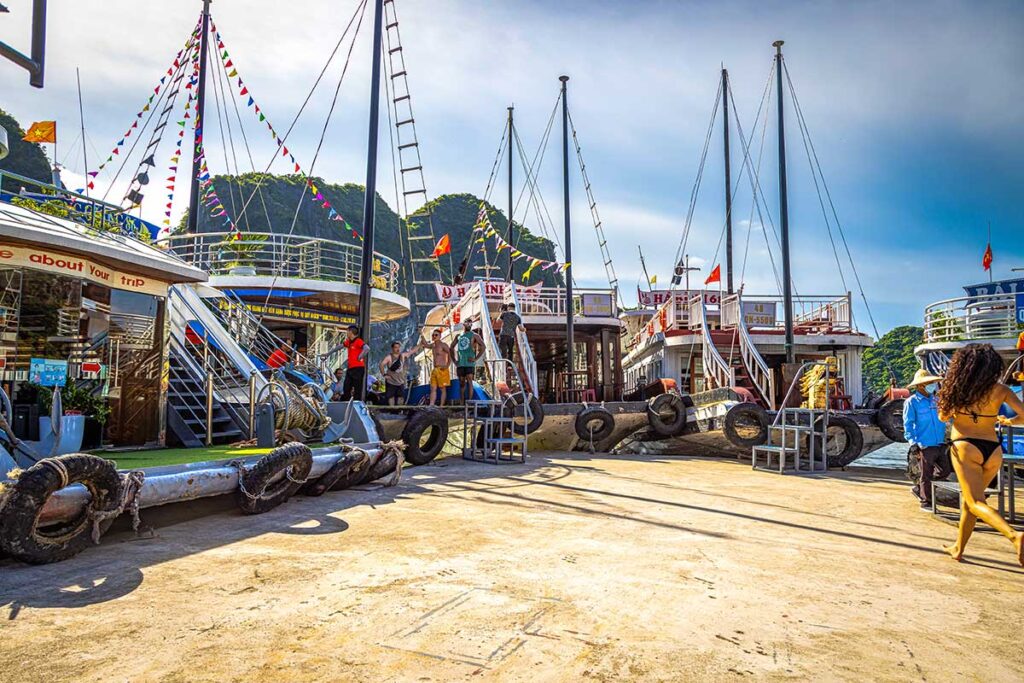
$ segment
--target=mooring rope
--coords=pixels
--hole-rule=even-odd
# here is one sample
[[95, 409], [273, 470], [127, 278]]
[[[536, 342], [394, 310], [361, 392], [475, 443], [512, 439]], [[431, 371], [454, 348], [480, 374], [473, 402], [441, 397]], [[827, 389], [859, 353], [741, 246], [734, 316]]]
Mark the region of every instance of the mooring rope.
[[[102, 531], [100, 527], [103, 522], [118, 517], [127, 509], [131, 510], [133, 531], [137, 534], [141, 523], [139, 511], [139, 502], [138, 495], [145, 479], [145, 473], [141, 470], [134, 470], [123, 475], [121, 482], [119, 500], [117, 507], [109, 511], [97, 510], [89, 510], [88, 517], [92, 524], [91, 536], [94, 544], [99, 544]], [[52, 460], [45, 460], [44, 463], [54, 463], [60, 461]]]

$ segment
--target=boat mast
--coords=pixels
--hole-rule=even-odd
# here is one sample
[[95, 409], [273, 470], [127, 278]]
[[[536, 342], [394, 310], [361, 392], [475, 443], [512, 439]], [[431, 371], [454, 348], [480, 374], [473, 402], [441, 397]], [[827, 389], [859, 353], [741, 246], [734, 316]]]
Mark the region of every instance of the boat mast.
[[[379, 115], [383, 0], [374, 0], [375, 12], [373, 35], [372, 60], [370, 91], [366, 181], [363, 211], [363, 238], [358, 311], [359, 315], [358, 323], [359, 331], [366, 343], [370, 343], [371, 305], [371, 292], [373, 268], [374, 231]], [[358, 389], [360, 401], [365, 397], [366, 385], [364, 381]]]
[[572, 273], [569, 178], [569, 139], [567, 97], [567, 83], [570, 77], [563, 75], [559, 77], [561, 85], [563, 136], [563, 157], [564, 251], [566, 263], [564, 272], [566, 295], [565, 305], [567, 332], [567, 382], [566, 386], [571, 397], [574, 387], [574, 379], [572, 373], [574, 369], [574, 319]]
[[198, 233], [198, 225], [200, 188], [198, 160], [198, 151], [205, 122], [205, 101], [207, 60], [209, 25], [209, 9], [211, 0], [203, 0], [203, 6], [201, 22], [200, 47], [198, 83], [195, 116], [196, 125], [194, 131], [193, 154], [193, 167], [191, 177], [187, 228], [187, 232], [193, 234]]
[[772, 44], [776, 49], [776, 63], [778, 130], [779, 183], [783, 289], [785, 325], [785, 355], [787, 363], [795, 363], [794, 349], [793, 316], [792, 286], [790, 263], [789, 229], [785, 141], [784, 109], [783, 104], [783, 68], [781, 48], [785, 41], [777, 40]]
[[728, 73], [724, 66], [721, 71], [721, 81], [723, 108], [724, 169], [725, 183], [725, 212], [727, 283], [727, 290], [730, 295], [734, 292], [733, 271], [733, 236], [731, 211], [732, 207], [731, 192], [730, 157], [729, 112], [729, 96]]
[[[508, 172], [508, 210], [507, 241], [509, 245], [513, 244], [513, 151], [514, 122], [513, 117], [514, 106], [508, 106], [508, 133], [509, 137]], [[514, 283], [514, 261], [512, 257], [512, 248], [509, 249], [508, 262], [507, 279], [509, 283]]]

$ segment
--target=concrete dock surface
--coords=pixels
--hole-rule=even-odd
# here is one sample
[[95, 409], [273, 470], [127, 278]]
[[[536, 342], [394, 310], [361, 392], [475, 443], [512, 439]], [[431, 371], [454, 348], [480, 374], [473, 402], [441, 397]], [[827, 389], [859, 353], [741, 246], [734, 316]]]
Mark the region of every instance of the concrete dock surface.
[[493, 466], [451, 459], [406, 471], [399, 486], [298, 497], [262, 516], [244, 517], [225, 499], [142, 512], [158, 529], [146, 539], [121, 530], [66, 563], [36, 567], [0, 561], [0, 603], [4, 604], [0, 681], [527, 681], [829, 680], [1024, 681], [1024, 574], [1005, 539], [985, 530], [975, 535], [961, 565], [940, 551], [956, 528], [919, 511], [900, 472], [863, 469], [800, 477], [762, 473], [730, 460], [540, 453], [522, 465]]

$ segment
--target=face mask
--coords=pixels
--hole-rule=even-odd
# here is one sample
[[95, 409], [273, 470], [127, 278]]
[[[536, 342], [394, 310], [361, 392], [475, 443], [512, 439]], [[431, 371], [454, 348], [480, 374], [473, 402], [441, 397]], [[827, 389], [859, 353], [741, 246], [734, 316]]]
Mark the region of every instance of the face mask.
[[925, 392], [929, 395], [933, 395], [935, 394], [937, 390], [937, 386], [934, 384], [929, 384], [925, 386]]

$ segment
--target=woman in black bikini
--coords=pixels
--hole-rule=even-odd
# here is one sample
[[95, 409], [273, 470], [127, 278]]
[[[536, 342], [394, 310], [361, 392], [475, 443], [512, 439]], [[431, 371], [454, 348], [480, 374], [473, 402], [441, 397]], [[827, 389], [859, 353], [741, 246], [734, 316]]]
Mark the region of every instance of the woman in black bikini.
[[[1024, 403], [1005, 385], [1000, 382], [1004, 367], [1002, 359], [990, 344], [970, 344], [955, 352], [938, 395], [939, 419], [952, 421], [952, 459], [962, 493], [962, 508], [956, 543], [944, 549], [956, 560], [960, 560], [979, 517], [1013, 542], [1020, 563], [1024, 567], [1024, 534], [1014, 531], [996, 510], [987, 505], [984, 492], [987, 484], [995, 478], [1002, 464], [1002, 450], [995, 431], [996, 423], [1024, 425]], [[998, 414], [1004, 402], [1015, 411], [1016, 417], [1010, 420]]]

